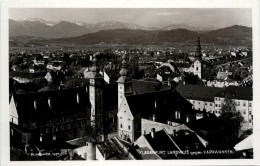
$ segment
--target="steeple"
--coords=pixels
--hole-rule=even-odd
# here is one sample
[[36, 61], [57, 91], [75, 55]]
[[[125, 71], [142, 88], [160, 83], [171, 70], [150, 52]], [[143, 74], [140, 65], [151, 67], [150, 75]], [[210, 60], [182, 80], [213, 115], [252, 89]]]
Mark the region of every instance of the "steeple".
[[104, 124], [105, 118], [106, 120], [105, 114], [103, 108], [103, 87], [104, 81], [103, 77], [99, 72], [100, 69], [97, 63], [97, 56], [95, 53], [93, 56], [93, 61], [92, 59], [93, 64], [90, 70], [86, 75], [90, 82], [89, 87], [89, 99], [91, 106], [91, 114], [90, 119], [91, 125], [103, 130], [103, 139], [106, 139], [106, 130]]
[[201, 46], [199, 33], [198, 32], [197, 44], [195, 56], [195, 58], [201, 60], [202, 59]]
[[93, 61], [92, 59], [93, 64], [91, 69], [90, 70], [95, 73], [98, 73], [100, 69], [98, 65], [97, 66], [97, 61], [96, 54], [93, 55]]
[[122, 64], [122, 69], [120, 71], [120, 75], [123, 76], [127, 76], [128, 73], [127, 68], [126, 55], [123, 55], [122, 58], [123, 59]]
[[124, 96], [132, 93], [132, 80], [128, 75], [127, 67], [127, 63], [126, 59], [127, 59], [126, 55], [123, 55], [122, 58], [123, 59], [122, 62], [122, 67], [119, 73], [121, 75], [117, 81], [118, 85], [118, 110], [120, 106], [120, 105], [122, 102], [124, 98]]
[[194, 75], [198, 75], [199, 78], [201, 78], [202, 66], [202, 55], [201, 50], [200, 37], [198, 33], [197, 46], [195, 56], [195, 60], [193, 64], [194, 68], [194, 72], [193, 70]]
[[124, 54], [122, 57], [123, 61], [122, 59], [122, 67], [119, 73], [121, 77], [116, 81], [119, 83], [124, 83], [132, 80], [131, 79], [128, 75], [127, 66], [126, 58], [127, 59], [126, 55]]
[[93, 56], [92, 64], [93, 62], [91, 69], [89, 70], [91, 71], [86, 74], [86, 78], [89, 78], [90, 80], [90, 85], [92, 81], [91, 81], [92, 79], [97, 80], [95, 79], [99, 78], [99, 82], [105, 81], [103, 80], [103, 76], [99, 73], [100, 69], [97, 63], [97, 56], [95, 53]]

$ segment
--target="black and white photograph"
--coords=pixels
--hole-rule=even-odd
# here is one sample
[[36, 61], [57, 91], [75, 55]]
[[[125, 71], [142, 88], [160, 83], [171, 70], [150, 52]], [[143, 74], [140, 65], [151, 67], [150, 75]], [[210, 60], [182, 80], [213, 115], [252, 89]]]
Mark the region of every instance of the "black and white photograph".
[[204, 7], [152, 7], [90, 7], [86, 6], [76, 7], [8, 7], [7, 26], [6, 54], [0, 55], [6, 57], [6, 94], [2, 95], [8, 103], [5, 108], [5, 125], [6, 135], [1, 134], [7, 141], [4, 145], [8, 152], [5, 156], [10, 163], [37, 161], [61, 161], [118, 160], [201, 160], [220, 160], [239, 159], [238, 161], [256, 160], [255, 149], [255, 122], [256, 117], [255, 102], [255, 77], [256, 53], [259, 49], [255, 42], [259, 42], [259, 36], [254, 36], [255, 27], [260, 22], [253, 19], [255, 9], [248, 7]]

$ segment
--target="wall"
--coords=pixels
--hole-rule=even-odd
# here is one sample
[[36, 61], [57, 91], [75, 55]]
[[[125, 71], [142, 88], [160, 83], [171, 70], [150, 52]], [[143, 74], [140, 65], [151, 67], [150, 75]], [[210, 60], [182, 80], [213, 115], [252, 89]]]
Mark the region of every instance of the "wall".
[[124, 99], [119, 109], [118, 116], [118, 134], [121, 139], [125, 139], [129, 138], [132, 142], [134, 139], [134, 119], [132, 115], [129, 107], [125, 98], [124, 96]]

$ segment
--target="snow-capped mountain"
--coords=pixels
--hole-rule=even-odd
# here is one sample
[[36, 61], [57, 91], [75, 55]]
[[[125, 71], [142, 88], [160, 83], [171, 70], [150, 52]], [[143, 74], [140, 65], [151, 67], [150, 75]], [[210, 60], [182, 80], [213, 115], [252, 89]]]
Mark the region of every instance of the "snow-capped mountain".
[[22, 22], [27, 22], [25, 21], [30, 22], [37, 22], [37, 21], [47, 25], [49, 26], [53, 26], [59, 23], [56, 21], [57, 22], [53, 21], [47, 21], [43, 19], [37, 18], [25, 17], [27, 18], [24, 18], [17, 21]]

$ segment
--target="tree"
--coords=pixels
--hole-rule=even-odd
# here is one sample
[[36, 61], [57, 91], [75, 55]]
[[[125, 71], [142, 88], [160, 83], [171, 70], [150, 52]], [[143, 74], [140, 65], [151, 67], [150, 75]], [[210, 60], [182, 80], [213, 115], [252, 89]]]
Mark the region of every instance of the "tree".
[[91, 126], [89, 123], [88, 125], [84, 125], [82, 130], [81, 131], [81, 136], [77, 141], [77, 145], [82, 145], [82, 146], [86, 144], [86, 142], [90, 142], [95, 143], [95, 144], [101, 140], [101, 137], [103, 133], [103, 129], [96, 126]]
[[229, 121], [234, 129], [238, 131], [242, 126], [244, 119], [240, 112], [239, 113], [236, 109], [236, 104], [230, 97], [226, 97], [224, 100], [224, 102], [221, 108], [222, 112], [222, 113], [219, 118], [225, 120], [225, 121]]

